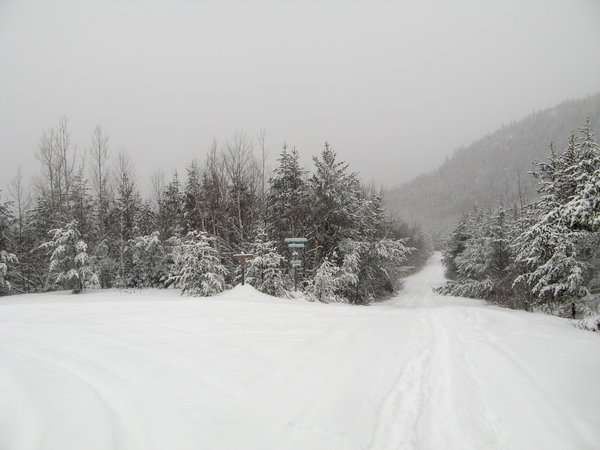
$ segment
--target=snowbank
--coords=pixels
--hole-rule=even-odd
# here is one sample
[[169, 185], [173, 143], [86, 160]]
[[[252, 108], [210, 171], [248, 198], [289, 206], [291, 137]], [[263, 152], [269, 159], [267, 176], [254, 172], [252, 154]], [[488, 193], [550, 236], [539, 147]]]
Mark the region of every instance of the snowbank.
[[444, 280], [438, 257], [406, 282], [402, 294], [392, 301], [363, 308], [278, 299], [261, 294], [246, 284], [211, 298], [180, 297], [178, 291], [97, 291], [78, 296], [63, 294], [24, 295], [0, 300], [0, 449], [147, 449], [417, 449], [535, 449], [596, 448], [600, 438], [600, 391], [596, 377], [600, 370], [600, 340], [596, 334], [576, 329], [567, 320], [487, 306], [482, 302], [434, 295], [430, 288]]

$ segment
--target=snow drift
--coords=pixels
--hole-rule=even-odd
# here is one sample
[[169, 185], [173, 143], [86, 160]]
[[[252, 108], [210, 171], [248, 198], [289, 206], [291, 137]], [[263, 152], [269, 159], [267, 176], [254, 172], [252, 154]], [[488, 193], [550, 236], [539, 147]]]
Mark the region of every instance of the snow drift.
[[597, 448], [600, 437], [600, 391], [597, 380], [600, 369], [600, 341], [597, 335], [571, 327], [567, 320], [487, 306], [482, 302], [433, 294], [430, 289], [444, 280], [437, 254], [422, 271], [406, 280], [403, 292], [391, 301], [366, 307], [322, 304], [268, 297], [245, 285], [211, 298], [180, 297], [174, 290], [97, 291], [78, 296], [62, 294], [26, 295], [0, 299], [0, 448], [13, 450], [44, 449], [326, 449], [492, 449], [496, 448], [533, 449]]

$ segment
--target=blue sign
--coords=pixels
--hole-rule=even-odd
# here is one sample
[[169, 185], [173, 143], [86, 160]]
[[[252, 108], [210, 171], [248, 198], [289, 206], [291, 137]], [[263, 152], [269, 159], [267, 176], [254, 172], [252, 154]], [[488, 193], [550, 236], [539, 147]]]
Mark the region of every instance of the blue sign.
[[288, 247], [293, 248], [303, 248], [306, 246], [303, 244], [299, 244], [291, 243], [293, 244], [289, 244]]
[[283, 240], [287, 243], [298, 243], [307, 242], [307, 238], [286, 238]]
[[302, 265], [302, 261], [298, 260], [293, 260], [289, 262], [291, 263], [289, 264], [294, 265]]

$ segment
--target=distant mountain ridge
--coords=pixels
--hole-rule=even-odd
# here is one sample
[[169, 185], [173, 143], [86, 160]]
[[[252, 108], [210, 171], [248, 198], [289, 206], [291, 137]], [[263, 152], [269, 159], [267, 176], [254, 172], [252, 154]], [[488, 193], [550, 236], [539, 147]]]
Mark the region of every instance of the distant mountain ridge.
[[578, 130], [589, 116], [596, 135], [600, 135], [600, 93], [581, 99], [566, 101], [552, 108], [534, 113], [521, 120], [511, 123], [463, 148], [457, 149], [439, 168], [385, 192], [385, 201], [387, 209], [409, 223], [417, 223], [429, 232], [444, 232], [460, 214], [476, 206], [486, 206], [502, 201], [509, 205], [518, 205], [522, 201], [536, 197], [536, 182], [528, 172], [533, 170], [532, 160], [545, 160], [549, 152], [549, 145], [552, 141], [557, 152], [563, 152], [571, 132]]

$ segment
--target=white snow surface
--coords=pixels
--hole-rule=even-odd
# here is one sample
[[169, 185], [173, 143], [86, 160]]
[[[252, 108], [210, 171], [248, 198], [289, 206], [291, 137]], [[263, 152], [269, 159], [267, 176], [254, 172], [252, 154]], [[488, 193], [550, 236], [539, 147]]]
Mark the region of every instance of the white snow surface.
[[444, 281], [439, 254], [434, 256], [423, 270], [407, 279], [401, 293], [395, 299], [366, 307], [278, 299], [263, 295], [245, 285], [211, 298], [180, 297], [174, 290], [120, 291], [94, 291], [79, 295], [60, 293], [16, 296], [0, 299], [0, 448], [4, 450], [47, 449], [177, 449], [600, 449], [600, 336], [574, 327], [565, 319], [489, 306], [483, 302], [435, 295], [430, 289]]

